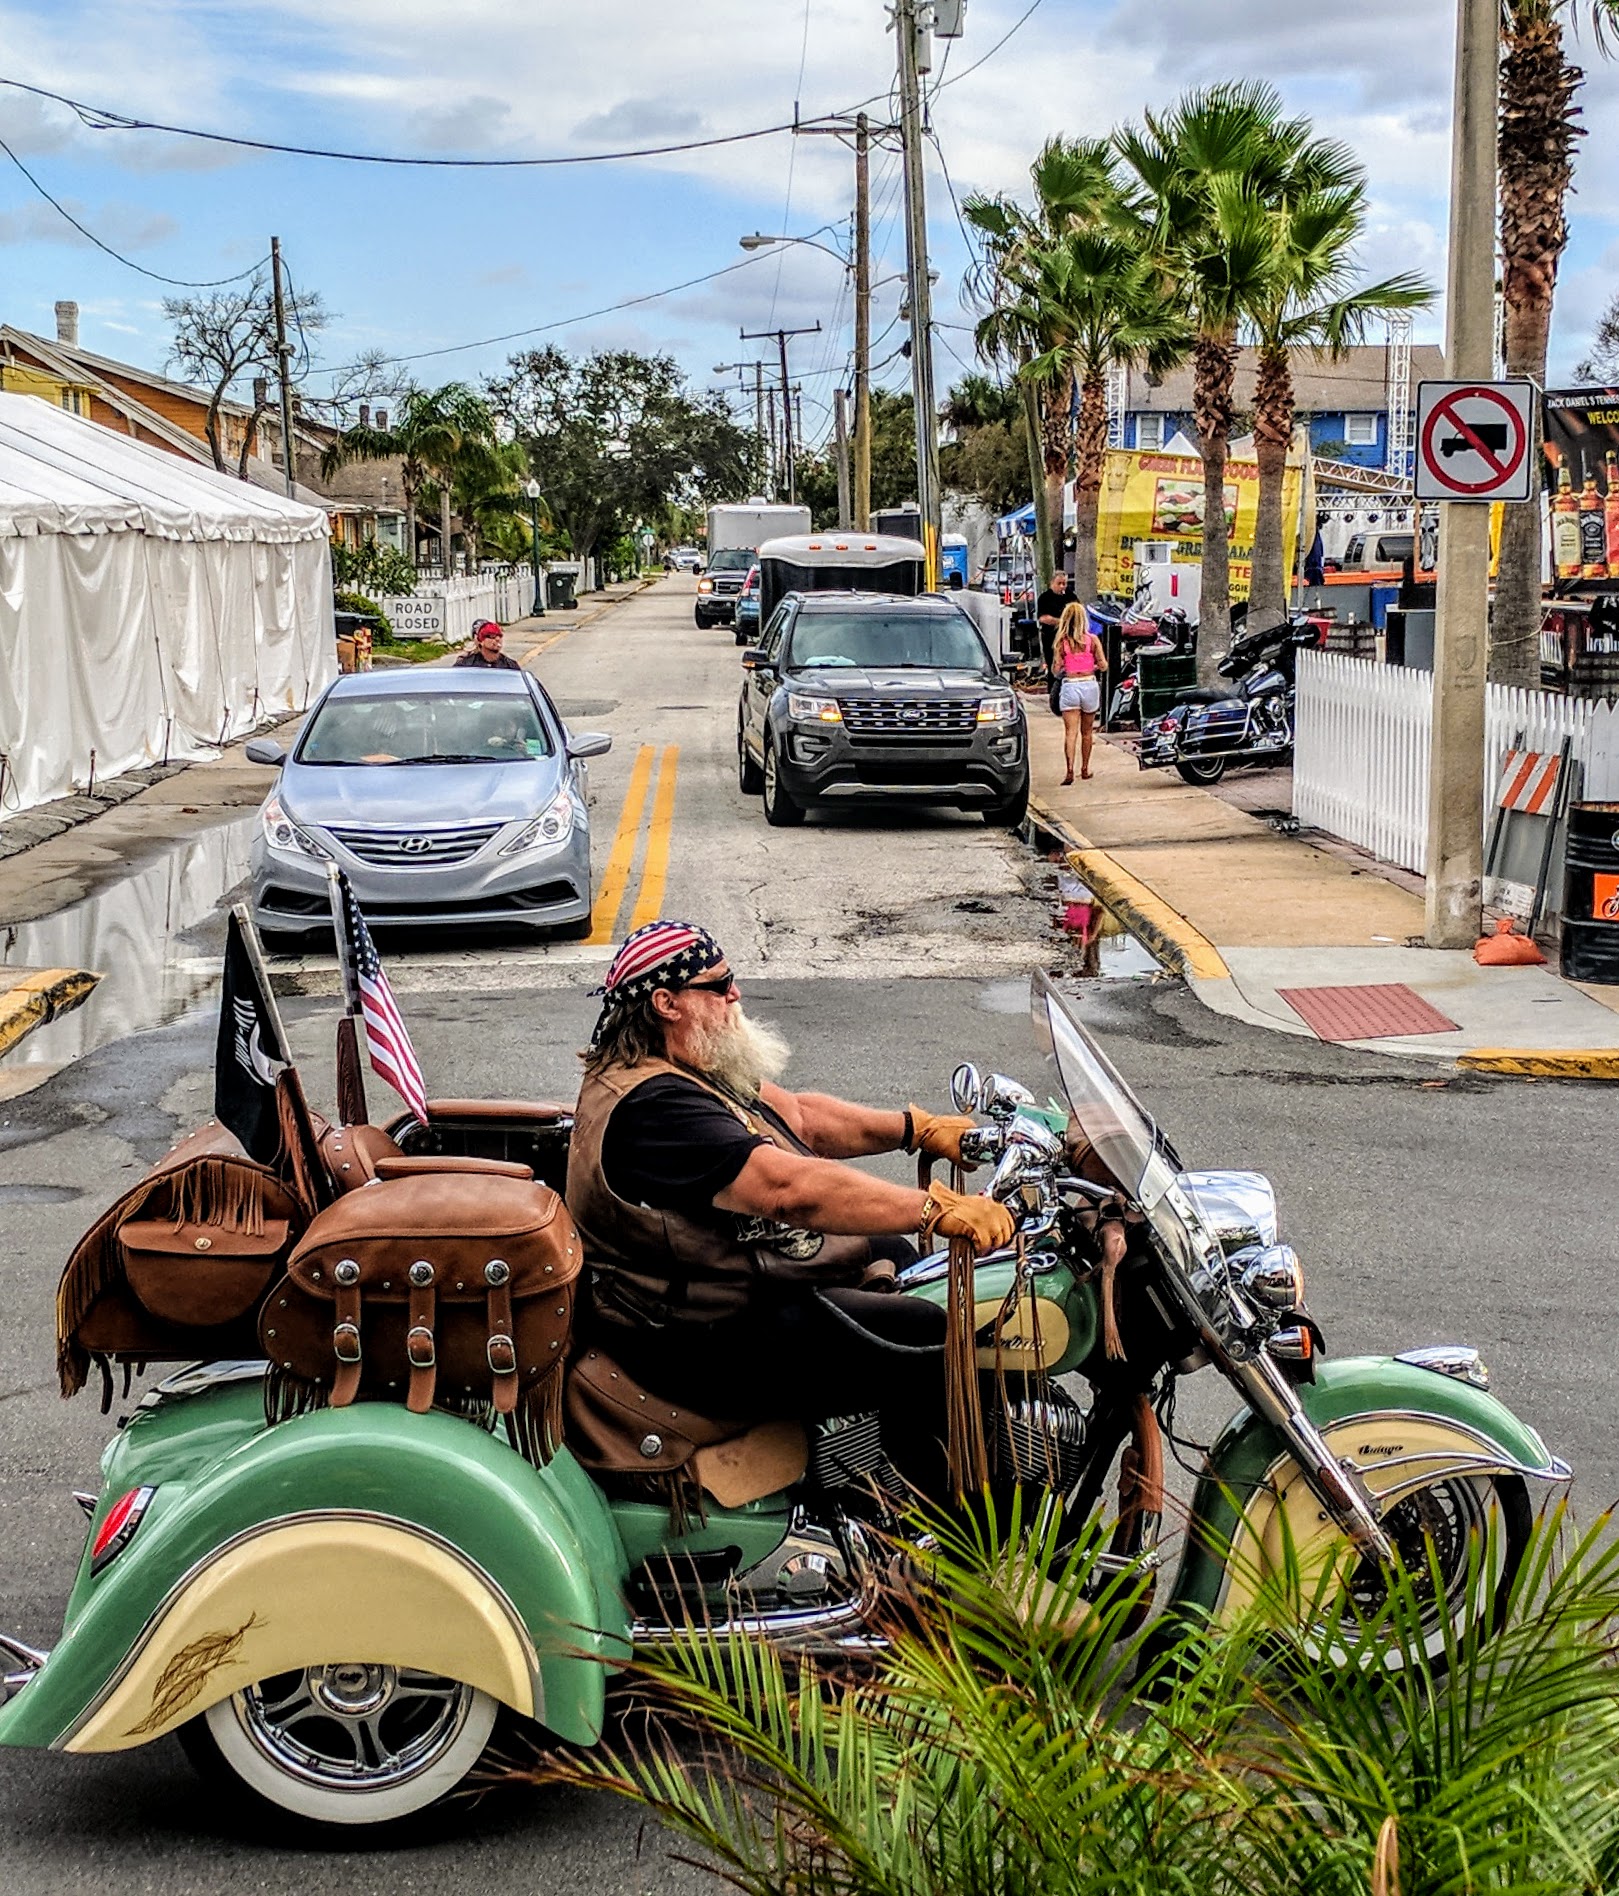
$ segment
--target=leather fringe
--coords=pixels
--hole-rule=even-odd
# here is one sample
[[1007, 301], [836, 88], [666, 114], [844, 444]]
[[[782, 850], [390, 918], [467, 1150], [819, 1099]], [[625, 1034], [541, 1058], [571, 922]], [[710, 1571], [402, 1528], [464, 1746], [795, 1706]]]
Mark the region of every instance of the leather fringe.
[[976, 1359], [974, 1276], [975, 1255], [970, 1239], [953, 1238], [949, 1245], [947, 1317], [944, 1364], [947, 1429], [947, 1462], [951, 1489], [959, 1499], [981, 1493], [988, 1481], [988, 1461]]
[[1116, 1300], [1116, 1275], [1125, 1251], [1125, 1236], [1122, 1225], [1109, 1221], [1101, 1226], [1102, 1257], [1099, 1286], [1104, 1350], [1109, 1361], [1125, 1361], [1125, 1352], [1117, 1321]]
[[559, 1365], [519, 1395], [515, 1409], [504, 1417], [507, 1434], [513, 1448], [537, 1469], [546, 1466], [562, 1443], [563, 1419], [563, 1365]]
[[280, 1146], [274, 1168], [303, 1208], [306, 1217], [313, 1217], [327, 1196], [310, 1169], [310, 1156], [300, 1119], [301, 1085], [294, 1068], [285, 1067], [277, 1077], [275, 1091]]
[[272, 1364], [267, 1371], [263, 1386], [265, 1418], [267, 1425], [271, 1426], [327, 1407], [329, 1391], [323, 1383], [299, 1377]]
[[[57, 1369], [62, 1396], [69, 1399], [85, 1386], [92, 1364], [90, 1353], [77, 1343], [77, 1331], [99, 1296], [124, 1282], [123, 1251], [116, 1232], [125, 1221], [138, 1218], [156, 1193], [173, 1185], [173, 1174], [160, 1173], [148, 1178], [108, 1209], [76, 1244], [59, 1282], [56, 1299]], [[104, 1393], [103, 1414], [111, 1407], [110, 1370], [102, 1363]]]
[[176, 1229], [189, 1222], [256, 1237], [264, 1232], [263, 1177], [238, 1163], [218, 1158], [200, 1158], [173, 1175], [174, 1189], [171, 1216]]

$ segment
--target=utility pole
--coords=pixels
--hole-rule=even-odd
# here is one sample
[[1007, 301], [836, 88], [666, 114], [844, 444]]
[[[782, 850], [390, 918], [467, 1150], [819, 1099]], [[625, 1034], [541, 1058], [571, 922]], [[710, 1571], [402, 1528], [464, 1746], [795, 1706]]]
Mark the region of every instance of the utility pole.
[[847, 529], [851, 524], [851, 493], [849, 440], [846, 391], [840, 387], [834, 391], [834, 415], [839, 528]]
[[287, 340], [280, 245], [278, 236], [271, 237], [273, 308], [280, 390], [280, 406], [286, 493], [290, 498], [294, 495], [296, 481], [290, 367], [291, 348]]
[[792, 329], [782, 328], [757, 332], [739, 331], [742, 340], [775, 338], [778, 344], [781, 381], [784, 456], [786, 464], [786, 497], [789, 502], [796, 502], [796, 472], [794, 450], [792, 408], [792, 391], [788, 366], [788, 339], [794, 336], [820, 333], [821, 325], [818, 320], [813, 326]]
[[[715, 365], [714, 374], [721, 374], [736, 371], [741, 378], [747, 371], [752, 371], [756, 435], [760, 464], [760, 485], [768, 485], [770, 480], [770, 458], [772, 453], [773, 423], [771, 436], [766, 434], [766, 407], [763, 381], [764, 363], [756, 360], [752, 362]], [[746, 394], [746, 385], [744, 381], [739, 385]]]
[[[1482, 926], [1484, 763], [1491, 509], [1486, 505], [1446, 502], [1440, 508], [1426, 883], [1426, 942], [1431, 948], [1470, 948]], [[1498, 0], [1458, 0], [1447, 300], [1447, 379], [1486, 382], [1492, 379], [1494, 342], [1494, 246], [1498, 64]]]
[[779, 459], [779, 440], [776, 415], [776, 390], [772, 385], [766, 392], [769, 421], [769, 449], [767, 465], [767, 472], [770, 497], [773, 501], [779, 499], [778, 463]]
[[[871, 303], [871, 251], [869, 158], [873, 128], [867, 113], [858, 113], [853, 121], [834, 119], [815, 125], [794, 125], [799, 135], [827, 135], [846, 140], [852, 128], [856, 165], [856, 183], [852, 265], [854, 296], [854, 399], [852, 485], [852, 526], [859, 531], [869, 531], [871, 502], [870, 327]], [[891, 132], [898, 128], [880, 125], [879, 130]]]
[[941, 504], [932, 353], [931, 293], [927, 239], [920, 74], [931, 67], [933, 8], [928, 0], [895, 0], [893, 15], [897, 43], [903, 164], [913, 402], [915, 411], [918, 498], [926, 558], [926, 585], [933, 591], [939, 586], [939, 546], [941, 531]]

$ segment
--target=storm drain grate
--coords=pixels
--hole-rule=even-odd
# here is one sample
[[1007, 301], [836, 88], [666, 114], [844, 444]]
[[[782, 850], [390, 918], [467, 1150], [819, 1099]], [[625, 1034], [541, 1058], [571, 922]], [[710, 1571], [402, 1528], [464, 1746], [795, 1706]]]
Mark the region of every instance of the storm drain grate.
[[1394, 983], [1277, 990], [1281, 996], [1321, 1040], [1335, 1042], [1460, 1031], [1457, 1023], [1444, 1016], [1407, 985]]

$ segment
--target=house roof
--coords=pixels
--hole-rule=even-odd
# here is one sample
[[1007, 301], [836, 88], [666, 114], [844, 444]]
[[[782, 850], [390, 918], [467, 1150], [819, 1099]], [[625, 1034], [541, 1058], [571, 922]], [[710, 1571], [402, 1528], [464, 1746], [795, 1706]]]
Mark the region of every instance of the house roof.
[[[49, 345], [62, 360], [84, 367], [94, 375], [105, 377], [110, 373], [138, 381], [155, 390], [190, 400], [205, 408], [210, 400], [207, 392], [137, 365], [100, 355], [79, 345], [58, 342]], [[252, 414], [252, 408], [225, 396], [220, 405], [222, 411], [246, 419]], [[37, 345], [45, 340], [33, 335], [27, 339]]]
[[[1338, 360], [1311, 350], [1291, 351], [1295, 408], [1299, 413], [1382, 412], [1387, 408], [1388, 349], [1382, 344], [1352, 347]], [[1149, 387], [1141, 370], [1134, 367], [1128, 374], [1124, 407], [1131, 412], [1191, 413], [1194, 375], [1189, 363], [1167, 374], [1157, 387]], [[1239, 352], [1234, 391], [1235, 405], [1241, 410], [1254, 406], [1257, 351], [1245, 348]], [[1411, 352], [1411, 382], [1444, 377], [1444, 352], [1435, 345], [1415, 345]]]
[[[98, 398], [172, 452], [216, 472], [207, 444], [139, 401], [91, 365], [104, 364], [156, 388], [171, 390], [206, 404], [203, 392], [75, 347], [50, 340], [0, 324], [0, 345], [10, 342], [63, 381], [92, 388]], [[276, 494], [284, 494], [283, 474], [273, 465], [250, 455], [247, 464], [247, 478], [250, 484]], [[334, 503], [321, 494], [296, 482], [293, 497], [303, 504], [334, 511]], [[246, 416], [251, 411], [226, 403], [233, 411]]]

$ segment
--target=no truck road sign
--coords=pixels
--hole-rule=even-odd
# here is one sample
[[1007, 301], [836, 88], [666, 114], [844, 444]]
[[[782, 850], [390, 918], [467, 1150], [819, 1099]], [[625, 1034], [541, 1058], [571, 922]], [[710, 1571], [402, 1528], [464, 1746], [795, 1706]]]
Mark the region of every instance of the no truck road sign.
[[1423, 381], [1418, 384], [1416, 499], [1461, 502], [1523, 501], [1531, 496], [1534, 470], [1529, 450], [1534, 384], [1527, 381], [1484, 383]]

